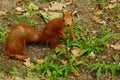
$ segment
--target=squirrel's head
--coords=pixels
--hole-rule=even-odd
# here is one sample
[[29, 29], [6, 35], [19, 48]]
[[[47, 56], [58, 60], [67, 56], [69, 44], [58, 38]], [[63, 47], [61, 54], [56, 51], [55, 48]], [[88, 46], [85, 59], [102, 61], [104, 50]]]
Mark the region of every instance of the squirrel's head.
[[68, 11], [70, 12], [63, 12], [63, 20], [65, 24], [66, 27], [68, 27], [72, 25], [73, 19], [73, 11]]

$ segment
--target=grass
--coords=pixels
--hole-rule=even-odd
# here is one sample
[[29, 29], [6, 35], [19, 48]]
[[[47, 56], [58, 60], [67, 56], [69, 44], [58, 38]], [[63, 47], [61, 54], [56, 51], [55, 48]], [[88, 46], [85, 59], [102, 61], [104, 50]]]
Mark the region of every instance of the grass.
[[6, 36], [7, 32], [6, 31], [8, 27], [6, 26], [0, 26], [0, 42], [4, 42], [6, 40], [7, 34]]
[[96, 71], [96, 77], [99, 78], [100, 78], [104, 70], [105, 74], [111, 73], [113, 77], [114, 74], [115, 76], [116, 70], [117, 72], [120, 68], [120, 63], [118, 62], [113, 63], [115, 64], [112, 63], [108, 64], [104, 62], [100, 63], [99, 62], [95, 64], [90, 64], [91, 70], [90, 72]]
[[39, 73], [41, 75], [45, 76], [46, 79], [50, 80], [57, 79], [62, 80], [66, 80], [66, 77], [70, 72], [75, 71], [77, 72], [76, 67], [77, 65], [74, 63], [75, 59], [76, 58], [72, 57], [67, 61], [63, 60], [60, 60], [56, 54], [48, 56], [47, 55], [44, 59], [44, 63], [40, 64], [41, 63], [37, 63], [30, 68], [27, 69], [28, 74], [31, 70], [33, 73]]

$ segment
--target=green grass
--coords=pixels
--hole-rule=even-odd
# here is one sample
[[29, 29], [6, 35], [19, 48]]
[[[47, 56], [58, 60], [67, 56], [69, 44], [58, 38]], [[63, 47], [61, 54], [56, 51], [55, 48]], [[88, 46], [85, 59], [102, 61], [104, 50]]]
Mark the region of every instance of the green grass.
[[72, 57], [69, 59], [68, 60], [68, 61], [63, 60], [59, 59], [57, 55], [55, 53], [54, 55], [50, 55], [45, 57], [44, 59], [44, 63], [41, 64], [39, 63], [34, 64], [32, 67], [27, 69], [26, 73], [28, 73], [32, 71], [32, 72], [37, 74], [38, 72], [41, 76], [42, 75], [46, 78], [44, 79], [52, 80], [56, 79], [61, 80], [66, 80], [66, 76], [72, 71], [74, 71], [72, 70], [76, 71], [76, 68], [77, 64], [75, 63], [75, 59], [76, 58]]
[[6, 31], [8, 27], [6, 26], [0, 26], [0, 42], [4, 42], [5, 41], [7, 36], [7, 32]]
[[104, 62], [100, 63], [90, 64], [91, 70], [90, 72], [96, 71], [96, 77], [99, 78], [102, 74], [104, 70], [105, 74], [111, 73], [113, 77], [114, 74], [115, 76], [116, 70], [117, 72], [120, 68], [120, 63], [115, 62], [117, 63], [112, 63], [108, 64]]

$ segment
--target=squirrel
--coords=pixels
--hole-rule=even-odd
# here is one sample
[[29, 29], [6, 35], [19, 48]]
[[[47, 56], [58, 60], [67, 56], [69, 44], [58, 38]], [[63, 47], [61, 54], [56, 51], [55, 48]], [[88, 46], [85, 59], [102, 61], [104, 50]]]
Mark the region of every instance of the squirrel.
[[4, 51], [7, 56], [14, 57], [17, 59], [22, 60], [24, 60], [28, 58], [29, 57], [23, 55], [26, 53], [26, 42], [39, 42], [40, 40], [40, 33], [32, 27], [26, 24], [22, 23], [20, 24], [18, 24], [14, 26], [8, 34], [7, 40], [6, 41], [4, 45]]
[[50, 45], [54, 48], [59, 47], [57, 48], [61, 48], [64, 46], [60, 44], [59, 43], [59, 39], [60, 35], [65, 41], [66, 39], [66, 37], [64, 33], [64, 30], [66, 26], [69, 27], [70, 27], [70, 33], [73, 39], [74, 39], [74, 35], [72, 23], [73, 21], [73, 17], [72, 12], [63, 12], [63, 17], [59, 18], [55, 18], [49, 21], [44, 28], [41, 34], [41, 42], [46, 43], [50, 43]]
[[26, 42], [35, 42], [50, 43], [50, 45], [54, 48], [59, 47], [57, 48], [61, 48], [64, 46], [60, 44], [59, 43], [59, 39], [60, 35], [65, 41], [66, 39], [66, 37], [64, 33], [65, 26], [66, 26], [70, 27], [70, 31], [73, 39], [74, 37], [73, 28], [71, 27], [72, 25], [72, 12], [67, 13], [63, 12], [63, 17], [61, 18], [55, 18], [49, 21], [46, 25], [41, 33], [36, 30], [32, 27], [28, 25], [23, 23], [21, 24], [15, 25], [12, 29], [8, 34], [8, 37], [6, 41], [4, 46], [4, 50], [5, 54], [9, 56], [14, 57], [17, 59], [22, 60], [24, 60], [28, 58], [29, 57], [23, 55], [26, 53]]

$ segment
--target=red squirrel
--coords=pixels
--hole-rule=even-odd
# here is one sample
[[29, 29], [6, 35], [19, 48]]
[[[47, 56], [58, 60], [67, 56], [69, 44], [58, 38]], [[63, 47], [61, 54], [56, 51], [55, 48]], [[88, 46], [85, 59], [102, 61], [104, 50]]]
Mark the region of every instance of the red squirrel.
[[18, 24], [17, 26], [16, 24], [8, 34], [8, 37], [5, 43], [4, 48], [5, 54], [8, 56], [14, 57], [20, 60], [24, 60], [28, 58], [29, 57], [23, 55], [26, 53], [26, 42], [36, 42], [40, 41], [40, 33], [32, 27], [26, 24]]
[[53, 19], [47, 23], [42, 32], [40, 33], [32, 27], [26, 24], [21, 24], [15, 25], [11, 31], [9, 32], [8, 37], [5, 43], [4, 50], [6, 55], [13, 57], [14, 57], [20, 60], [24, 60], [28, 58], [29, 57], [23, 55], [26, 53], [26, 42], [39, 42], [39, 41], [43, 43], [50, 43], [50, 45], [54, 48], [59, 47], [59, 48], [63, 47], [59, 44], [59, 39], [60, 35], [65, 41], [66, 39], [66, 35], [65, 37], [64, 30], [65, 26], [71, 27], [70, 28], [70, 32], [72, 32], [71, 34], [74, 39], [73, 27], [72, 29], [71, 25], [72, 27], [72, 12], [66, 13], [63, 12], [63, 18], [57, 18]]
[[59, 39], [60, 35], [65, 41], [66, 39], [66, 37], [64, 33], [64, 30], [66, 26], [69, 27], [70, 27], [70, 33], [73, 39], [74, 37], [73, 26], [72, 25], [73, 17], [72, 12], [65, 12], [67, 13], [63, 12], [63, 17], [61, 18], [55, 18], [49, 21], [46, 25], [41, 34], [41, 42], [46, 43], [50, 43], [50, 45], [54, 48], [59, 47], [59, 48], [63, 47], [63, 46], [59, 44]]

